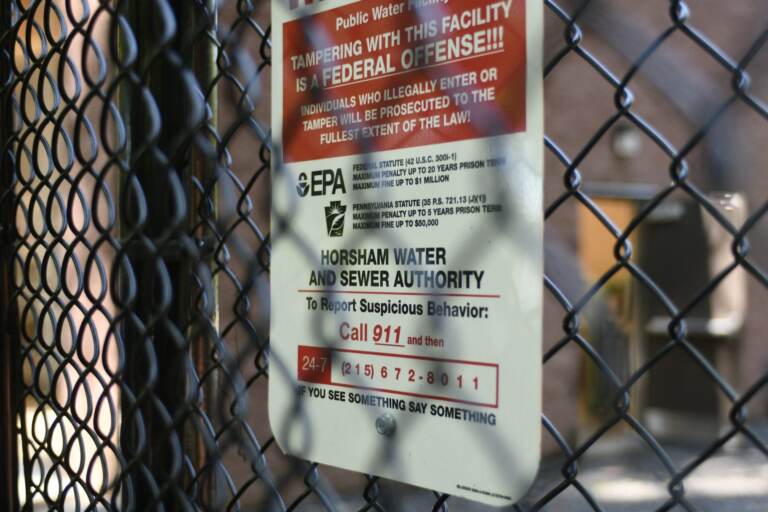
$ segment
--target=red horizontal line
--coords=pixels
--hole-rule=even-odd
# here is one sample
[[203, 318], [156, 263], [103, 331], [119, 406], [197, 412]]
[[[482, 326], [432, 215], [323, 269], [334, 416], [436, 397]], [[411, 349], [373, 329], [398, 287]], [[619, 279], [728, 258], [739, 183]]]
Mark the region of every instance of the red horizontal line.
[[370, 295], [403, 296], [418, 296], [441, 297], [479, 298], [499, 299], [502, 296], [498, 294], [473, 294], [451, 293], [414, 292], [399, 292], [377, 291], [363, 291], [341, 290], [313, 289], [298, 289], [298, 293], [337, 294]]
[[498, 409], [498, 403], [494, 404], [464, 400], [436, 395], [432, 395], [419, 393], [402, 391], [383, 388], [371, 387], [359, 385], [348, 384], [344, 384], [331, 381], [328, 385], [339, 387], [376, 391], [384, 393], [436, 400], [491, 408]]
[[404, 345], [395, 344], [377, 343], [373, 343], [378, 346], [391, 347], [403, 348], [406, 346]]

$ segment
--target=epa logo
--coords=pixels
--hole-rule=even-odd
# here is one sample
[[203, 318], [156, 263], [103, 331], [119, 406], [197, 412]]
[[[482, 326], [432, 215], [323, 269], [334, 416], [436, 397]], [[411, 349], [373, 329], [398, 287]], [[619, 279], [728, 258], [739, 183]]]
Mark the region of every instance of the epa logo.
[[346, 194], [346, 189], [343, 176], [341, 169], [326, 169], [313, 171], [308, 174], [304, 172], [299, 174], [296, 188], [297, 192], [300, 197], [334, 195], [338, 193]]
[[308, 194], [309, 190], [309, 184], [307, 180], [307, 174], [302, 172], [298, 178], [297, 187], [297, 191], [300, 197], [304, 197]]
[[343, 236], [345, 217], [347, 207], [339, 201], [332, 201], [329, 206], [325, 207], [325, 212], [327, 232], [329, 237], [339, 237]]

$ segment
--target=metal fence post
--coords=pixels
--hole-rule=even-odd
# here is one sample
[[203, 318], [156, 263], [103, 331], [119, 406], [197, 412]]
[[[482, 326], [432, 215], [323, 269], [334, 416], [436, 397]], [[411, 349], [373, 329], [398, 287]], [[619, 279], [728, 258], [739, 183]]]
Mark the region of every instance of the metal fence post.
[[[177, 430], [169, 423], [177, 410], [184, 407], [185, 392], [184, 362], [177, 354], [177, 340], [172, 329], [179, 326], [183, 308], [180, 304], [188, 299], [178, 285], [188, 279], [183, 262], [180, 232], [167, 233], [172, 215], [168, 198], [174, 194], [168, 173], [179, 172], [167, 158], [170, 134], [183, 123], [183, 108], [177, 108], [179, 98], [172, 70], [158, 65], [153, 29], [157, 14], [150, 7], [133, 2], [120, 3], [136, 40], [138, 55], [133, 67], [140, 82], [127, 85], [122, 92], [120, 109], [126, 121], [129, 142], [125, 162], [134, 182], [133, 194], [119, 194], [130, 203], [121, 205], [121, 236], [132, 270], [136, 286], [132, 308], [134, 320], [124, 325], [125, 357], [124, 383], [134, 394], [134, 399], [122, 401], [124, 419], [131, 425], [136, 424], [143, 432], [135, 432], [124, 424], [121, 442], [126, 459], [135, 467], [124, 477], [132, 481], [134, 492], [132, 507], [138, 510], [149, 510], [161, 506], [167, 510], [183, 509], [181, 494], [168, 489], [169, 485], [181, 485], [181, 476], [168, 474], [168, 467], [178, 467], [177, 454], [170, 447]], [[166, 322], [158, 322], [156, 301], [159, 289], [165, 286], [158, 266], [163, 266], [172, 287], [171, 303], [162, 314]], [[147, 209], [140, 225], [133, 225], [130, 219], [141, 208], [140, 201]], [[158, 370], [152, 382], [148, 382], [147, 368], [150, 362]], [[155, 108], [160, 115], [159, 119], [149, 114], [149, 108]], [[158, 135], [154, 140], [147, 139], [147, 133], [156, 131]], [[151, 94], [152, 107], [147, 104], [146, 91]], [[119, 185], [126, 191], [124, 182]]]
[[11, 241], [14, 225], [14, 169], [11, 142], [13, 130], [12, 91], [11, 82], [13, 53], [11, 2], [0, 2], [0, 9], [0, 508], [9, 511], [18, 510], [20, 506], [17, 486], [19, 469], [16, 418], [17, 403], [20, 386], [20, 362], [18, 314], [13, 294], [13, 256], [14, 246]]
[[[132, 454], [133, 439], [122, 437], [128, 458], [138, 457], [159, 486], [171, 484], [183, 488], [186, 495], [169, 493], [160, 498], [167, 510], [183, 509], [191, 502], [210, 508], [216, 503], [215, 460], [210, 457], [204, 422], [198, 422], [190, 406], [208, 414], [217, 395], [216, 372], [210, 372], [218, 329], [218, 287], [216, 278], [203, 275], [210, 266], [211, 242], [210, 223], [215, 222], [217, 197], [215, 192], [216, 154], [215, 122], [217, 118], [216, 79], [216, 1], [171, 3], [178, 26], [173, 41], [163, 50], [192, 71], [205, 97], [208, 116], [202, 129], [191, 115], [197, 109], [183, 102], [188, 98], [178, 90], [188, 85], [175, 69], [146, 61], [147, 54], [156, 58], [151, 37], [153, 11], [131, 4], [123, 4], [124, 14], [137, 40], [139, 73], [145, 81], [125, 88], [121, 97], [121, 110], [125, 116], [130, 147], [142, 140], [150, 119], [142, 112], [139, 86], [149, 89], [162, 120], [160, 135], [152, 144], [167, 157], [167, 161], [148, 158], [146, 153], [137, 162], [130, 149], [125, 159], [141, 186], [147, 210], [146, 223], [142, 229], [143, 235], [153, 240], [162, 252], [150, 254], [140, 248], [131, 248], [132, 242], [124, 239], [135, 275], [137, 300], [134, 313], [143, 321], [154, 314], [151, 305], [158, 277], [150, 260], [161, 258], [171, 280], [171, 304], [164, 316], [184, 337], [196, 377], [208, 376], [199, 389], [190, 391], [191, 382], [179, 350], [179, 341], [166, 327], [158, 326], [149, 335], [157, 367], [163, 369], [151, 391], [160, 402], [140, 405], [148, 450]], [[144, 368], [132, 366], [145, 357], [140, 329], [128, 323], [125, 330], [126, 354], [125, 383], [134, 391], [144, 388]], [[197, 475], [182, 474], [172, 478], [165, 470], [172, 456], [167, 444], [171, 435], [180, 435], [184, 453]], [[167, 173], [176, 173], [178, 182], [182, 184], [187, 217], [186, 224], [169, 226], [168, 196], [182, 190], [173, 190]], [[152, 506], [151, 492], [142, 481], [148, 476], [137, 474], [131, 477], [136, 488], [136, 507], [142, 509]], [[157, 411], [162, 406], [174, 417], [177, 411], [187, 411], [172, 429]], [[199, 311], [195, 303], [197, 293], [207, 294]], [[195, 138], [187, 147], [179, 141], [181, 134]], [[198, 402], [190, 405], [185, 401], [192, 393]], [[174, 230], [169, 238], [161, 239], [170, 228]], [[203, 290], [195, 290], [195, 281], [202, 284]], [[130, 403], [123, 413], [133, 414]], [[119, 209], [124, 212], [133, 206], [125, 205]], [[190, 242], [196, 243], [197, 251], [191, 248]], [[204, 36], [197, 32], [203, 26]]]
[[[186, 4], [188, 17], [193, 20], [192, 27], [205, 27], [203, 39], [196, 43], [192, 51], [191, 66], [207, 103], [208, 117], [199, 143], [191, 148], [190, 178], [187, 185], [187, 192], [190, 199], [189, 224], [192, 235], [197, 239], [202, 250], [202, 259], [198, 264], [211, 269], [216, 242], [206, 224], [215, 223], [218, 218], [218, 188], [216, 184], [217, 163], [216, 152], [218, 144], [215, 134], [218, 124], [217, 47], [216, 43], [218, 15], [216, 0], [205, 0], [197, 6], [190, 2]], [[190, 352], [198, 379], [205, 375], [206, 380], [202, 386], [199, 407], [209, 415], [218, 408], [214, 405], [220, 391], [219, 373], [211, 370], [213, 363], [213, 356], [220, 323], [219, 280], [217, 275], [202, 276], [201, 283], [209, 285], [207, 292], [213, 295], [207, 297], [205, 310], [199, 312], [207, 328], [200, 329], [192, 325], [186, 334], [194, 340]], [[198, 483], [200, 490], [199, 501], [206, 506], [216, 508], [218, 504], [217, 482], [215, 468], [216, 461], [210, 458], [201, 427], [190, 422], [185, 436], [195, 467], [199, 471], [205, 467], [206, 472]], [[196, 187], [200, 187], [200, 191], [196, 193]]]

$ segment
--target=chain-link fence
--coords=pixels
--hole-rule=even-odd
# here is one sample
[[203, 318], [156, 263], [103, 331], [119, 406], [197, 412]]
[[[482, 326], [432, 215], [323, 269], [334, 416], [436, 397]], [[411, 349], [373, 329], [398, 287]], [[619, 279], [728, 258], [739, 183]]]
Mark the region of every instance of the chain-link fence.
[[[471, 510], [474, 505], [444, 495], [284, 457], [274, 442], [267, 418], [266, 387], [269, 374], [270, 58], [269, 2], [242, 0], [7, 0], [0, 5], [0, 306], [2, 313], [1, 503], [10, 509], [45, 510]], [[717, 481], [704, 494], [686, 485], [723, 453], [737, 453], [734, 475], [750, 461], [765, 481], [768, 441], [760, 426], [765, 417], [768, 370], [763, 306], [768, 288], [766, 141], [768, 126], [765, 7], [759, 2], [546, 0], [546, 279], [544, 383], [544, 463], [535, 486], [514, 510], [729, 510], [748, 510], [736, 495], [706, 502], [719, 493]], [[700, 420], [683, 424], [687, 449], [668, 440], [669, 424], [653, 411], [678, 412], [708, 392], [713, 399], [715, 429], [707, 431]], [[660, 486], [662, 492], [634, 501], [623, 468], [632, 468]], [[758, 510], [768, 509], [768, 489], [759, 483], [751, 491]], [[607, 457], [601, 474], [584, 476], [595, 452]], [[637, 441], [629, 452], [604, 447], [623, 438]], [[619, 498], [604, 491], [605, 482], [623, 480]], [[623, 497], [639, 508], [618, 508]]]

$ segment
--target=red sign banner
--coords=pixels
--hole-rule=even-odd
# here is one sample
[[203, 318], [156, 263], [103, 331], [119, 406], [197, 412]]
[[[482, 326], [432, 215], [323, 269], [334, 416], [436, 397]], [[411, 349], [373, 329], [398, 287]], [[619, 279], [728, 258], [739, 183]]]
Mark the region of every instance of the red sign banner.
[[464, 140], [526, 131], [526, 51], [525, 2], [521, 0], [502, 0], [479, 6], [475, 0], [452, 0], [448, 2], [417, 1], [365, 0], [286, 23], [283, 27], [283, 159], [287, 163]]

